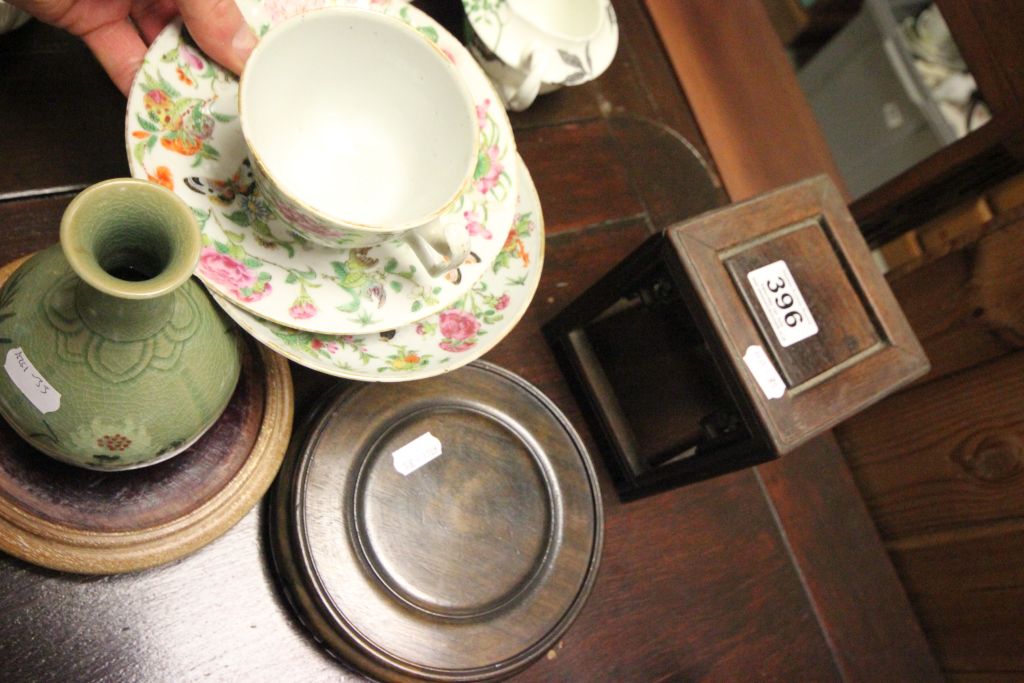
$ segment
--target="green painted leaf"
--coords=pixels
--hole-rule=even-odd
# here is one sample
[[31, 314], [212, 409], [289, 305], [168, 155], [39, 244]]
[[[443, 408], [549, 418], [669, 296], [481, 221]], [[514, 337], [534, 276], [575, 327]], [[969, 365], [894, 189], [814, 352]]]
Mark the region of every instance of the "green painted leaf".
[[422, 301], [418, 300], [416, 300], [413, 304], [410, 311], [414, 312], [419, 311], [422, 307]]
[[298, 278], [294, 272], [289, 272], [289, 273], [285, 280], [286, 284], [295, 284], [298, 280]]
[[232, 231], [224, 230], [223, 232], [230, 242], [237, 244], [240, 244], [244, 239], [244, 235]]
[[137, 114], [137, 120], [141, 128], [142, 128], [146, 131], [153, 133], [157, 132], [158, 130], [157, 126], [153, 123], [142, 117], [141, 115]]
[[403, 287], [401, 282], [397, 281], [391, 281], [390, 284], [391, 289], [396, 292], [400, 292]]
[[246, 226], [250, 226], [251, 222], [249, 214], [246, 211], [238, 210], [229, 214], [225, 214], [225, 218], [226, 218], [237, 225]]
[[213, 117], [218, 121], [224, 123], [229, 123], [235, 120], [237, 117], [233, 115], [226, 114], [215, 112], [211, 112]]
[[437, 30], [431, 26], [420, 26], [417, 30], [431, 40], [432, 42], [437, 43], [439, 38]]
[[266, 282], [271, 280], [271, 275], [265, 271], [261, 271], [256, 278], [260, 282]]
[[146, 141], [142, 141], [136, 145], [133, 150], [133, 154], [134, 158], [138, 161], [140, 165], [144, 164], [144, 157], [146, 149]]

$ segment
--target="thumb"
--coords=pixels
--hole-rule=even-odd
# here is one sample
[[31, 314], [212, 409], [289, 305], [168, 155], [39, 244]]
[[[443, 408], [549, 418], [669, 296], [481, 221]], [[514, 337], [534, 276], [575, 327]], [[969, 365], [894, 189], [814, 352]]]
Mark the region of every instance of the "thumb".
[[190, 33], [200, 48], [212, 59], [224, 67], [237, 74], [241, 73], [244, 64], [256, 43], [256, 37], [249, 28], [233, 0], [178, 0], [179, 11]]

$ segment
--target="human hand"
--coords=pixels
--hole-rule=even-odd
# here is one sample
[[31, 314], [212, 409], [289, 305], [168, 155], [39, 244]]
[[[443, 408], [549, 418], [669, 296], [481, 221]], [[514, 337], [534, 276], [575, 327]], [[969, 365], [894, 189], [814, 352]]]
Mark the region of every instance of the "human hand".
[[126, 95], [147, 51], [147, 47], [173, 18], [180, 14], [199, 47], [211, 58], [234, 73], [239, 73], [257, 40], [248, 28], [233, 0], [7, 0], [41, 20], [65, 30], [81, 38], [91, 50], [117, 87]]

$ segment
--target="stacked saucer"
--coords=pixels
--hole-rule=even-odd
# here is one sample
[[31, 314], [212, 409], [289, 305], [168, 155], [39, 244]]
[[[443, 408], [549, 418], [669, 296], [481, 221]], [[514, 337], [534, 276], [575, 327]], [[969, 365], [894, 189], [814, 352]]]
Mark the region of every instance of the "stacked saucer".
[[476, 164], [468, 184], [446, 211], [448, 221], [460, 221], [469, 237], [468, 258], [440, 278], [429, 275], [406, 240], [393, 239], [371, 246], [350, 249], [322, 246], [296, 234], [257, 185], [238, 117], [238, 79], [208, 59], [176, 21], [166, 28], [152, 44], [127, 101], [126, 140], [132, 175], [168, 186], [192, 208], [203, 230], [203, 250], [197, 274], [228, 314], [259, 341], [297, 363], [335, 376], [368, 381], [401, 381], [432, 376], [465, 365], [490, 349], [514, 327], [530, 302], [538, 282], [543, 258], [544, 228], [539, 202], [530, 176], [517, 154], [509, 120], [487, 77], [464, 47], [426, 14], [403, 3], [375, 0], [369, 3], [321, 0], [238, 0], [239, 9], [259, 36], [296, 13], [329, 5], [369, 5], [372, 10], [395, 17], [428, 38], [455, 66], [473, 102], [478, 131]]

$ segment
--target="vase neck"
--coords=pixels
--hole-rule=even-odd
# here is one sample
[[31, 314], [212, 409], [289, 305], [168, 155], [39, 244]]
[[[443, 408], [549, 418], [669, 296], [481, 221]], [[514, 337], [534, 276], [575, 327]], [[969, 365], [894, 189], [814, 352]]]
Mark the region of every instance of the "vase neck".
[[[173, 296], [164, 302], [142, 305], [142, 301], [165, 298], [190, 277], [198, 261], [201, 244], [200, 230], [189, 207], [171, 191], [152, 183], [134, 179], [116, 179], [94, 185], [81, 192], [66, 209], [61, 222], [61, 247], [70, 265], [85, 286], [79, 288], [80, 302], [76, 303], [84, 318], [93, 318], [90, 327], [102, 324], [100, 311], [122, 310], [126, 316], [157, 315], [158, 311], [173, 308]], [[114, 299], [140, 302], [139, 306], [113, 305]]]

